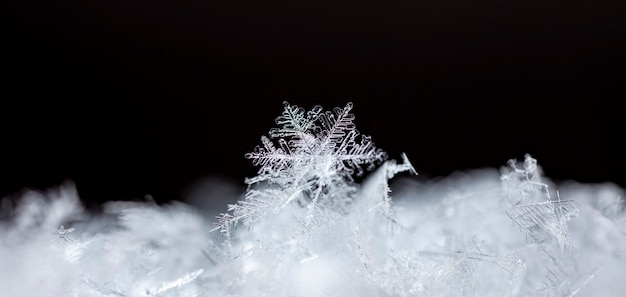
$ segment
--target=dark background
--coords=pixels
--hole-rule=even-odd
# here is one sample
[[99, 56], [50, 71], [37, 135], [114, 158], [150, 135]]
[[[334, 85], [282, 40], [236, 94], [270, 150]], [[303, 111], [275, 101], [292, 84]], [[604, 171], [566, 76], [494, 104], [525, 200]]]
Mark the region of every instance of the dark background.
[[188, 186], [205, 177], [219, 177], [243, 186], [243, 179], [257, 170], [244, 156], [274, 124], [273, 119], [281, 113], [283, 100], [309, 109], [318, 103], [327, 109], [353, 102], [357, 128], [397, 160], [406, 151], [423, 180], [440, 177], [459, 170], [502, 166], [511, 158], [523, 159], [525, 152], [535, 156], [549, 178], [590, 183], [612, 181], [626, 188], [624, 112], [620, 102], [626, 99], [626, 12], [622, 0], [568, 1], [326, 1], [158, 1], [9, 1], [2, 10], [1, 150], [0, 161], [2, 197], [26, 189], [47, 189], [68, 180], [75, 181], [82, 199], [93, 205], [109, 200], [136, 200], [150, 193], [158, 203], [180, 199]]

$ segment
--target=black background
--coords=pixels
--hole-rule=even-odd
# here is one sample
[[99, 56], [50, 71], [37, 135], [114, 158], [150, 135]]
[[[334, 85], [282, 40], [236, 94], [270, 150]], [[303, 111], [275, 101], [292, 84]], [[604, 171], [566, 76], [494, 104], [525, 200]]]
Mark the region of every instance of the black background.
[[274, 124], [285, 100], [308, 109], [318, 104], [328, 109], [353, 102], [357, 128], [396, 159], [406, 151], [422, 179], [436, 178], [460, 170], [502, 166], [511, 158], [523, 159], [525, 152], [534, 156], [551, 179], [593, 183], [611, 181], [626, 187], [623, 101], [626, 97], [626, 11], [620, 0], [572, 1], [347, 1], [159, 1], [11, 1], [2, 8], [2, 82], [0, 179], [3, 197], [25, 189], [45, 189], [72, 179], [86, 203], [141, 199], [149, 193], [160, 203], [181, 198], [186, 187], [203, 177], [216, 176], [243, 185], [243, 179], [256, 171], [244, 156]]

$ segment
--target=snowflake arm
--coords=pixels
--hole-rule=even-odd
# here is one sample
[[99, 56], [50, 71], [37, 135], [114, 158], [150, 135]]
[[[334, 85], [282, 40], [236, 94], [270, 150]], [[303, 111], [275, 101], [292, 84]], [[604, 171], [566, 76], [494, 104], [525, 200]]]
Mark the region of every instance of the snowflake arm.
[[569, 234], [565, 222], [578, 213], [577, 203], [572, 200], [567, 200], [563, 201], [560, 200], [522, 205], [520, 205], [506, 211], [507, 215], [521, 228], [526, 229], [529, 242], [536, 243], [542, 242], [549, 238], [555, 239], [562, 252], [565, 246], [570, 244]]

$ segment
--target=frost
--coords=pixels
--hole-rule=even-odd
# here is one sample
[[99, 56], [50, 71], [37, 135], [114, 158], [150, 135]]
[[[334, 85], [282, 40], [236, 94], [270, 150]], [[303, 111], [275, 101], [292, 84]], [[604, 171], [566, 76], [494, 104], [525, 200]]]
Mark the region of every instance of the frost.
[[[317, 105], [309, 111], [286, 103], [276, 125], [246, 157], [259, 169], [257, 175], [244, 180], [248, 188], [230, 197], [235, 203], [224, 206], [225, 212], [215, 217], [181, 202], [158, 205], [153, 201], [105, 203], [100, 214], [86, 214], [71, 183], [46, 192], [27, 191], [18, 200], [1, 199], [0, 207], [0, 286], [3, 296], [20, 297], [92, 296], [123, 297], [278, 296], [319, 297], [323, 296], [464, 297], [556, 297], [621, 296], [626, 290], [626, 216], [623, 189], [611, 184], [588, 185], [576, 183], [554, 184], [544, 174], [536, 159], [527, 154], [523, 161], [510, 160], [504, 168], [459, 172], [441, 180], [426, 181], [413, 178], [417, 172], [405, 153], [399, 162], [392, 160], [367, 137], [356, 131], [351, 104], [327, 112]], [[221, 184], [219, 193], [237, 192], [225, 191]]]

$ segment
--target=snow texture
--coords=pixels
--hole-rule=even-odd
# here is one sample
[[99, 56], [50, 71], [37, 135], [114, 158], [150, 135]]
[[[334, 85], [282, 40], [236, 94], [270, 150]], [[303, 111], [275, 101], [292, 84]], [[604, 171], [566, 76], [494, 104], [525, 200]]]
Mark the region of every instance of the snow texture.
[[[487, 169], [459, 172], [439, 181], [417, 181], [415, 168], [403, 153], [400, 162], [392, 160], [367, 137], [356, 131], [351, 104], [327, 112], [317, 105], [310, 111], [285, 103], [283, 112], [276, 120], [277, 127], [261, 138], [261, 144], [246, 156], [259, 170], [257, 175], [244, 181], [248, 188], [232, 200], [216, 218], [198, 207], [181, 202], [159, 205], [152, 202], [108, 202], [102, 213], [90, 214], [83, 209], [73, 184], [68, 183], [46, 192], [27, 191], [18, 196], [3, 198], [0, 210], [0, 291], [2, 296], [194, 296], [512, 296], [520, 297], [623, 296], [626, 291], [626, 220], [624, 190], [610, 183], [596, 184], [564, 183], [557, 185], [544, 176], [537, 160], [527, 154], [522, 162], [512, 159], [501, 170]], [[365, 176], [359, 185], [353, 178], [358, 175]]]

